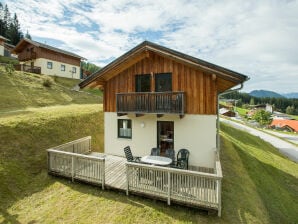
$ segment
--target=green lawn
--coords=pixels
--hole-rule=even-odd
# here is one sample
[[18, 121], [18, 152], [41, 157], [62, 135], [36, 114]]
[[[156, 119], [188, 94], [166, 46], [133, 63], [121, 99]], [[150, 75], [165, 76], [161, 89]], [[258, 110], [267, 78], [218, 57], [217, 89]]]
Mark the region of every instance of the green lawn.
[[247, 112], [250, 110], [242, 108], [238, 107], [237, 106], [236, 110], [239, 114], [239, 115], [243, 117], [247, 115]]
[[0, 63], [8, 63], [15, 64], [19, 64], [19, 61], [16, 59], [8, 57], [2, 56], [0, 56]]
[[222, 219], [215, 216], [208, 216], [206, 212], [177, 205], [167, 206], [165, 202], [156, 201], [136, 196], [126, 196], [124, 192], [120, 192], [109, 190], [102, 190], [98, 187], [77, 183], [73, 183], [68, 180], [47, 175], [46, 166], [46, 149], [56, 145], [88, 135], [93, 135], [93, 150], [102, 151], [103, 147], [103, 118], [102, 107], [96, 105], [69, 105], [29, 109], [25, 112], [15, 115], [7, 115], [0, 117], [0, 193], [0, 223], [161, 223], [298, 223], [297, 213], [298, 207], [297, 199], [298, 191], [297, 177], [298, 165], [288, 160], [277, 152], [272, 146], [250, 135], [222, 124], [221, 141], [222, 146], [221, 157], [224, 177], [222, 187]]
[[15, 72], [11, 75], [6, 73], [3, 67], [0, 67], [0, 114], [4, 112], [19, 110], [23, 110], [29, 107], [40, 107], [57, 105], [80, 104], [89, 104], [98, 103], [98, 104], [102, 102], [102, 96], [90, 94], [85, 92], [78, 92], [70, 90], [70, 88], [77, 84], [80, 81], [71, 79], [54, 77], [52, 78], [56, 80], [51, 87], [47, 87], [43, 86], [43, 75], [41, 75], [23, 72]]

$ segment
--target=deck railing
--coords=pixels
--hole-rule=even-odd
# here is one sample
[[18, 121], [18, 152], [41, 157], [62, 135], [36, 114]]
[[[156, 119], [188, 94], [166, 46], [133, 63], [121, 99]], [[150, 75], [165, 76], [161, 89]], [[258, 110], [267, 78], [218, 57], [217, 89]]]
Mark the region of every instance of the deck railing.
[[15, 70], [20, 71], [30, 72], [32, 73], [41, 74], [41, 67], [28, 65], [22, 64], [16, 64], [18, 65], [14, 65], [15, 69]]
[[117, 113], [134, 113], [145, 114], [149, 113], [160, 114], [175, 114], [184, 115], [184, 109], [185, 105], [184, 92], [135, 92], [131, 93], [120, 93], [116, 94], [117, 102]]
[[86, 155], [85, 154], [91, 151], [91, 137], [89, 136], [84, 138], [80, 139], [58, 146], [47, 150], [48, 156], [48, 172], [53, 174], [71, 178], [73, 182], [75, 179], [84, 181], [89, 182], [95, 184], [101, 185], [104, 190], [105, 178], [105, 158]]
[[132, 192], [140, 193], [166, 200], [169, 205], [173, 201], [193, 206], [204, 207], [218, 211], [218, 216], [221, 216], [221, 181], [222, 177], [221, 173], [220, 162], [217, 168], [217, 173], [213, 174], [193, 171], [154, 166], [144, 164], [127, 162], [126, 168], [127, 176], [127, 193]]

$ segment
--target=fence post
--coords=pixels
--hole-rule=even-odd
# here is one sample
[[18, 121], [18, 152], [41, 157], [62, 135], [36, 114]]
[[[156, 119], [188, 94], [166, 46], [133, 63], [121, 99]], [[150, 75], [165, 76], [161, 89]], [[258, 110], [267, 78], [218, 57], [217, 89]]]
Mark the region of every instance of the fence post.
[[72, 182], [74, 182], [74, 177], [75, 173], [74, 175], [75, 164], [73, 163], [75, 163], [74, 156], [70, 157], [72, 158], [72, 169], [71, 174], [72, 178]]
[[102, 190], [104, 190], [105, 180], [105, 158], [102, 163], [101, 161], [102, 167], [101, 165], [102, 179]]
[[126, 194], [128, 197], [129, 193], [129, 168], [127, 163], [126, 165], [126, 177], [127, 185]]
[[169, 206], [171, 202], [170, 203], [171, 191], [171, 181], [170, 174], [171, 174], [168, 170], [168, 197], [167, 202]]
[[218, 182], [218, 216], [221, 217], [221, 179], [219, 179]]

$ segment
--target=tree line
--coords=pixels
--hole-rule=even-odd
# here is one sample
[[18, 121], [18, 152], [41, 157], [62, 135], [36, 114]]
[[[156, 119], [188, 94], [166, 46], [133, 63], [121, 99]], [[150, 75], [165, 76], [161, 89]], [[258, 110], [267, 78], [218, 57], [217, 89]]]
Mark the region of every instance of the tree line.
[[243, 93], [236, 91], [238, 92], [234, 92], [224, 95], [224, 98], [229, 99], [233, 99], [238, 100], [237, 102], [237, 106], [242, 107], [246, 105], [251, 105], [268, 104], [272, 105], [275, 111], [277, 111], [293, 115], [298, 115], [298, 99], [279, 98], [269, 97], [263, 97], [265, 98], [251, 96], [247, 93]]
[[[10, 40], [10, 44], [15, 45], [25, 36], [21, 30], [19, 21], [16, 13], [12, 14], [14, 15], [12, 17], [11, 14], [7, 5], [7, 3], [4, 7], [0, 1], [0, 35]], [[31, 37], [28, 31], [27, 32], [25, 35], [26, 38], [31, 39]]]

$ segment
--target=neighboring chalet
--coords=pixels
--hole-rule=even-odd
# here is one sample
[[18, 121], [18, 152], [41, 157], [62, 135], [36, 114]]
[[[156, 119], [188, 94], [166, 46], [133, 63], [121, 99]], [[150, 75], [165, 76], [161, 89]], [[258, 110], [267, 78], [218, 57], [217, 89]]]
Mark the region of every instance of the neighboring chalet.
[[248, 80], [247, 76], [153, 43], [145, 41], [112, 62], [80, 83], [81, 88], [87, 87], [104, 88], [104, 132], [105, 154], [124, 156], [123, 148], [129, 144], [134, 155], [139, 156], [149, 155], [152, 147], [159, 147], [162, 155], [167, 148], [173, 149], [177, 153], [179, 149], [185, 148], [190, 151], [189, 162], [190, 166], [199, 166], [209, 168], [214, 168], [215, 156], [217, 150], [217, 137], [218, 95]]
[[76, 54], [63, 50], [41, 43], [28, 39], [24, 38], [17, 44], [12, 53], [18, 54], [18, 59], [21, 64], [19, 70], [27, 71], [47, 75], [64, 77], [69, 78], [78, 79], [82, 78], [81, 75], [81, 60], [84, 58]]
[[8, 41], [8, 39], [0, 35], [0, 56], [5, 56], [5, 45], [6, 43], [4, 42]]
[[298, 121], [296, 120], [280, 119], [273, 119], [270, 125], [270, 127], [275, 129], [284, 130], [292, 132], [298, 132]]

